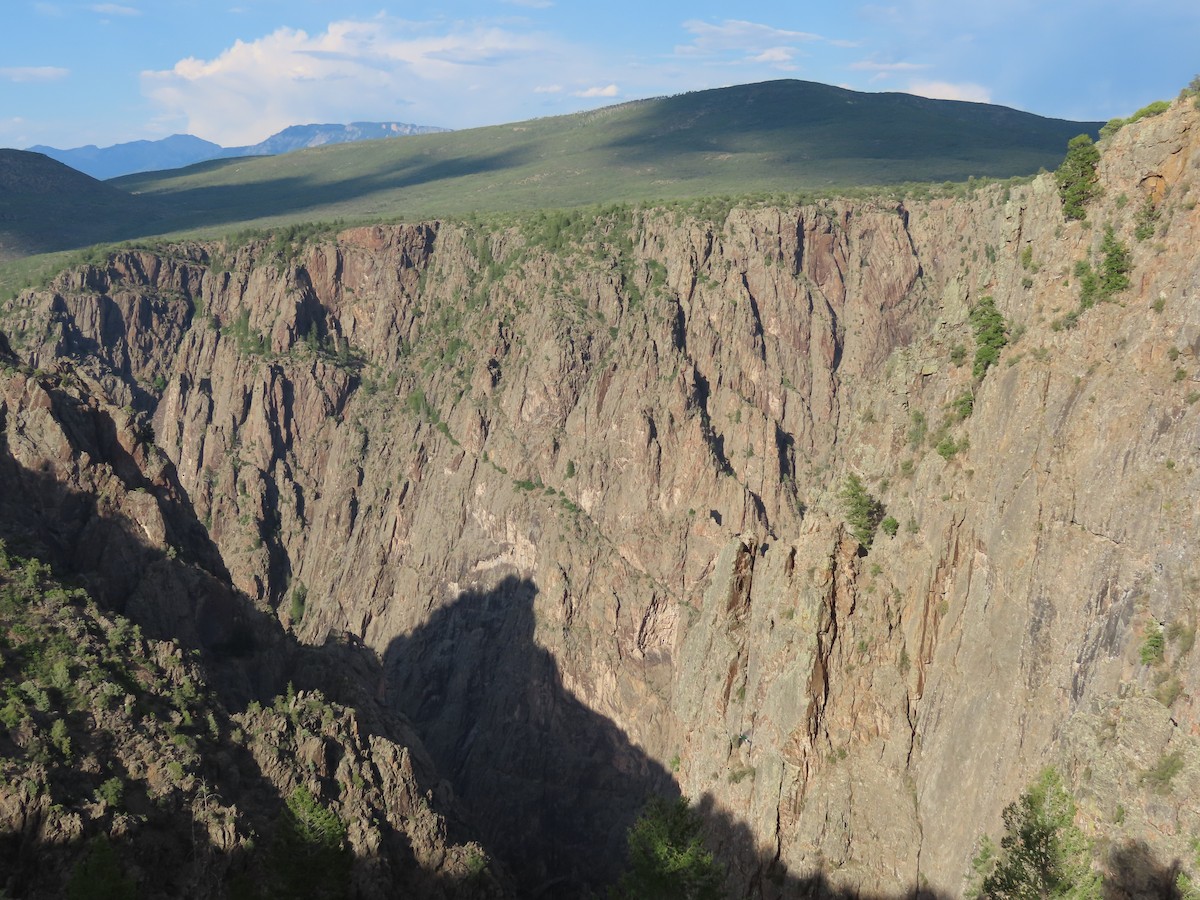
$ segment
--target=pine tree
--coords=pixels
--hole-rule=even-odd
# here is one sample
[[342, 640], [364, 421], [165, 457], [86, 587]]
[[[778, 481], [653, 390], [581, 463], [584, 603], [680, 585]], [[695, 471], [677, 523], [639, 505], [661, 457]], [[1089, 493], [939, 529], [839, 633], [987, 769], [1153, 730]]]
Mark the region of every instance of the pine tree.
[[1063, 205], [1063, 211], [1067, 218], [1080, 220], [1086, 217], [1086, 206], [1099, 192], [1097, 170], [1100, 154], [1089, 134], [1082, 134], [1070, 139], [1066, 156], [1055, 175]]

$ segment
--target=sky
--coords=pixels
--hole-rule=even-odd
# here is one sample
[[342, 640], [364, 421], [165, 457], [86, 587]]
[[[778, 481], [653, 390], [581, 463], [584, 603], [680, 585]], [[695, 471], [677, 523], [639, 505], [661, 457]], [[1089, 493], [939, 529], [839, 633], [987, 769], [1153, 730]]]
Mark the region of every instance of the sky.
[[575, 112], [629, 100], [784, 78], [822, 82], [862, 91], [900, 91], [938, 98], [996, 103], [1055, 118], [1101, 120], [1128, 115], [1153, 100], [1174, 98], [1200, 70], [1200, 3], [1195, 0], [1026, 0], [906, 0], [872, 3], [791, 0], [735, 3], [700, 0], [448, 0], [422, 4], [356, 0], [0, 0], [5, 22], [0, 37], [0, 147], [107, 145], [186, 132], [228, 147], [253, 144], [291, 124], [394, 121], [459, 129]]

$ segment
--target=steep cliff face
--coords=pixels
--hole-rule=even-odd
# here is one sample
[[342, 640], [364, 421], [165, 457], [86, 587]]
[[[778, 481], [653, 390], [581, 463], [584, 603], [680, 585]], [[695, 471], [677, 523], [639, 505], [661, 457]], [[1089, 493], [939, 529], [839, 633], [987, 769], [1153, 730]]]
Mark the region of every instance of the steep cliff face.
[[53, 375], [24, 367], [0, 341], [0, 725], [0, 886], [14, 897], [133, 895], [152, 897], [295, 896], [297, 882], [323, 897], [336, 874], [334, 896], [386, 897], [402, 889], [422, 896], [486, 897], [505, 893], [480, 845], [454, 840], [460, 830], [450, 787], [441, 781], [416, 735], [371, 698], [380, 666], [365, 650], [343, 640], [308, 648], [285, 636], [277, 622], [232, 589], [219, 556], [192, 515], [170, 463], [153, 445], [147, 423], [101, 399], [104, 390], [70, 366]]
[[[815, 871], [847, 890], [898, 892], [919, 885], [956, 895], [978, 839], [1042, 766], [1059, 766], [1080, 805], [1079, 825], [1106, 847], [1143, 841], [1160, 860], [1190, 866], [1200, 777], [1193, 643], [1200, 579], [1195, 563], [1200, 327], [1199, 123], [1193, 107], [1180, 104], [1111, 138], [1098, 172], [1104, 192], [1083, 223], [1064, 221], [1052, 177], [978, 189], [965, 199], [733, 210], [713, 221], [674, 210], [615, 209], [590, 220], [550, 215], [505, 227], [439, 223], [358, 228], [284, 254], [268, 245], [180, 245], [172, 255], [127, 251], [21, 298], [2, 323], [30, 365], [72, 371], [152, 437], [174, 496], [208, 532], [198, 537], [140, 522], [148, 542], [189, 555], [211, 540], [216, 568], [310, 644], [348, 632], [383, 660], [372, 692], [409, 721], [485, 840], [528, 886], [592, 884], [614, 875], [625, 830], [648, 791], [676, 790], [700, 800], [739, 894], [776, 897]], [[840, 490], [848, 472], [858, 473], [899, 526], [864, 552], [846, 525]], [[1130, 286], [1082, 310], [1080, 260], [1103, 270], [1106, 228], [1131, 251]], [[977, 378], [969, 311], [991, 296], [1011, 335], [996, 365]]]

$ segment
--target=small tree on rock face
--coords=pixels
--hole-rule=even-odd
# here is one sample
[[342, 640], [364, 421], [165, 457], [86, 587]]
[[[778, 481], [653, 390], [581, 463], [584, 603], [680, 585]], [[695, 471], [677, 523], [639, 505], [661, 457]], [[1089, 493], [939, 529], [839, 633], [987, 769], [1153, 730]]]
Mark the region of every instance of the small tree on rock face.
[[134, 881], [124, 871], [119, 857], [106, 836], [102, 834], [91, 841], [85, 854], [73, 870], [67, 884], [66, 895], [69, 900], [131, 900], [137, 895]]
[[617, 898], [662, 898], [666, 900], [716, 900], [723, 896], [720, 888], [722, 873], [709, 851], [705, 850], [701, 838], [702, 821], [699, 814], [690, 807], [685, 797], [672, 801], [657, 797], [652, 799], [641, 816], [628, 832], [629, 870], [622, 878], [613, 896]]
[[986, 841], [973, 866], [980, 881], [968, 890], [968, 895], [983, 900], [1025, 900], [1029, 898], [1062, 898], [1066, 900], [1100, 900], [1102, 880], [1091, 868], [1091, 850], [1088, 842], [1074, 823], [1075, 805], [1057, 773], [1049, 768], [1016, 802], [1009, 805], [1002, 814], [1005, 830], [998, 853], [991, 841]]
[[1100, 289], [1103, 296], [1107, 298], [1129, 287], [1131, 282], [1128, 274], [1131, 268], [1130, 252], [1126, 246], [1116, 238], [1112, 225], [1107, 228], [1100, 248], [1104, 256], [1101, 266]]
[[1080, 220], [1086, 218], [1086, 204], [1099, 194], [1097, 171], [1100, 155], [1089, 134], [1081, 134], [1070, 140], [1066, 156], [1055, 175], [1063, 205], [1063, 211], [1067, 218]]
[[869, 550], [876, 531], [884, 517], [884, 509], [881, 503], [869, 493], [858, 476], [852, 473], [847, 476], [841, 492], [842, 499], [848, 524], [853, 535], [865, 549]]
[[288, 797], [271, 847], [271, 858], [274, 880], [272, 887], [275, 896], [329, 900], [350, 896], [350, 877], [351, 857], [346, 841], [346, 826], [334, 811], [321, 804], [306, 787], [300, 786]]
[[1008, 343], [1008, 330], [1006, 321], [995, 305], [994, 297], [984, 295], [969, 314], [976, 341], [976, 350], [973, 366], [973, 375], [979, 379], [986, 373], [987, 369], [998, 361], [1001, 349]]

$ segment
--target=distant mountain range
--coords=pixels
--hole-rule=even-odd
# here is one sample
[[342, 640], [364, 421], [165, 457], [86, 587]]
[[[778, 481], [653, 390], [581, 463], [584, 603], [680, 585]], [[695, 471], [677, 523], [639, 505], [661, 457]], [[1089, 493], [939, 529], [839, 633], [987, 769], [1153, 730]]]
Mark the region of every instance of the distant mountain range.
[[270, 156], [318, 146], [449, 131], [445, 128], [394, 122], [356, 122], [348, 124], [312, 124], [291, 126], [254, 145], [235, 147], [224, 147], [191, 135], [179, 134], [155, 141], [139, 140], [102, 148], [90, 145], [65, 150], [43, 145], [30, 146], [29, 151], [41, 153], [95, 178], [102, 180], [129, 174], [178, 168], [207, 160], [251, 156]]

